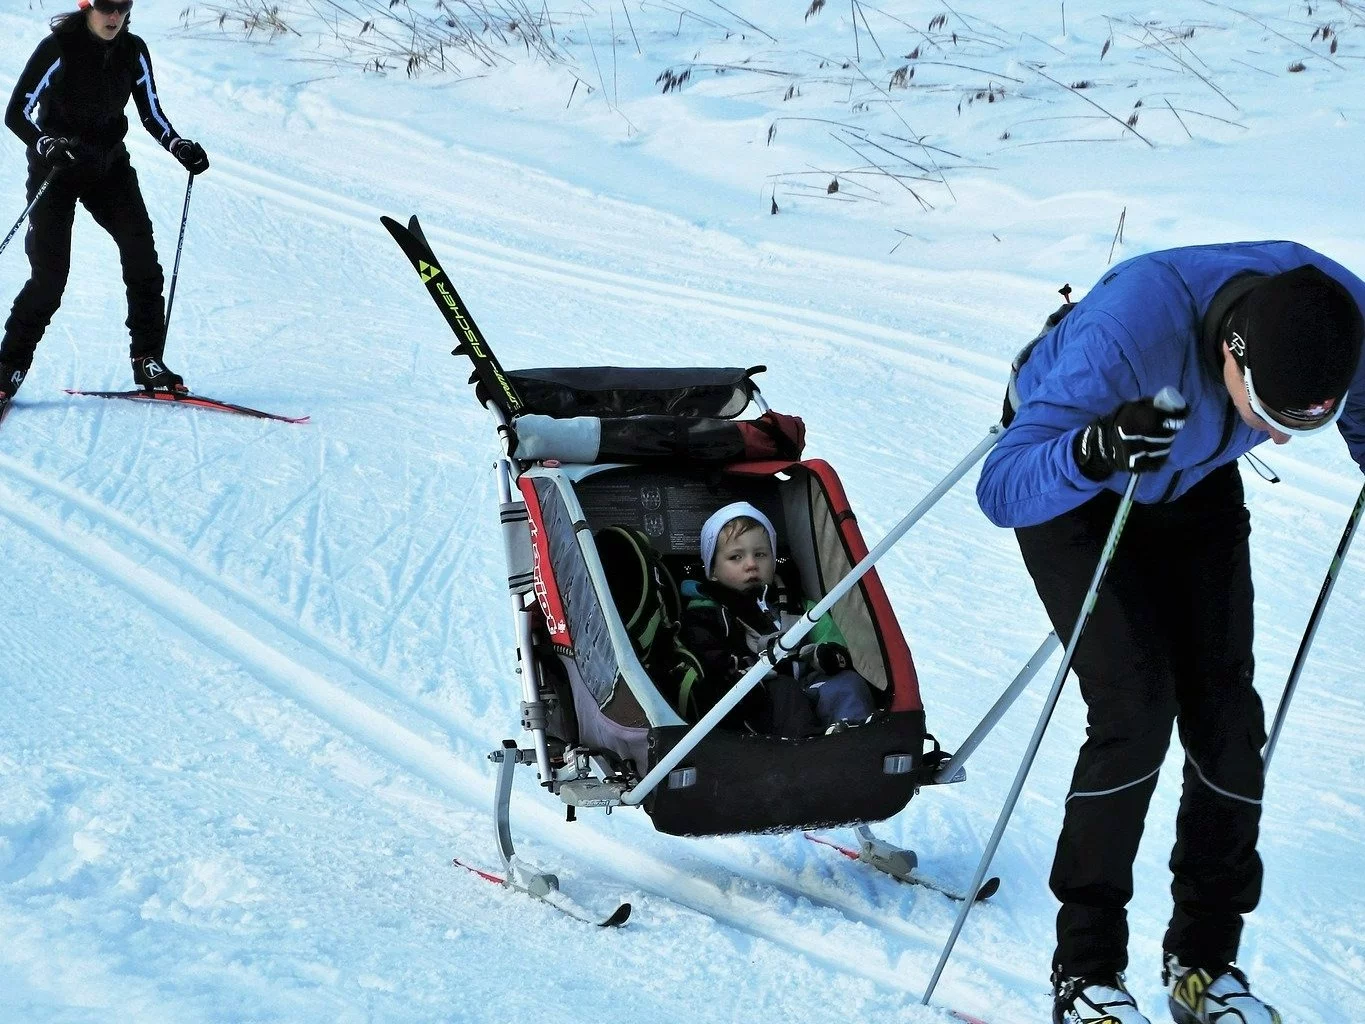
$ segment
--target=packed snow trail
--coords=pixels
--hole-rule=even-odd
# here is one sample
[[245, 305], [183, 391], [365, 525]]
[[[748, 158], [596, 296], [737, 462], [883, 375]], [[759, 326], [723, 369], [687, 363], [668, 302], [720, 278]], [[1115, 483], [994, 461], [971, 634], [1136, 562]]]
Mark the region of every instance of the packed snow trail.
[[[1237, 83], [1250, 110], [1278, 110], [1285, 80], [1332, 106], [1238, 135], [1147, 155], [1113, 146], [1014, 150], [1012, 169], [956, 181], [960, 203], [918, 220], [871, 224], [805, 208], [770, 217], [724, 175], [754, 166], [752, 144], [714, 135], [715, 166], [688, 170], [661, 158], [660, 139], [714, 127], [733, 112], [709, 87], [651, 100], [654, 136], [602, 145], [603, 124], [558, 120], [562, 96], [538, 107], [528, 86], [512, 111], [493, 94], [508, 82], [323, 75], [231, 38], [175, 34], [176, 12], [147, 5], [136, 27], [151, 42], [166, 108], [214, 159], [195, 189], [168, 353], [195, 390], [262, 408], [312, 413], [306, 428], [67, 398], [61, 388], [127, 388], [123, 297], [113, 245], [80, 213], [69, 292], [0, 436], [0, 678], [6, 694], [0, 725], [0, 1016], [33, 1021], [474, 1020], [528, 1014], [619, 1020], [943, 1020], [914, 1006], [954, 915], [948, 899], [903, 887], [791, 835], [687, 841], [656, 835], [640, 813], [586, 814], [571, 826], [523, 773], [513, 808], [520, 849], [594, 906], [624, 895], [638, 907], [627, 928], [602, 936], [449, 867], [451, 855], [494, 867], [487, 754], [517, 723], [491, 463], [496, 447], [445, 329], [377, 219], [413, 211], [505, 365], [753, 363], [774, 406], [807, 419], [810, 451], [839, 469], [869, 541], [879, 538], [995, 421], [1010, 356], [1055, 305], [1062, 280], [1083, 289], [1103, 274], [1119, 209], [1129, 225], [1119, 252], [1214, 238], [1294, 235], [1359, 268], [1361, 225], [1333, 198], [1345, 126], [1365, 116], [1323, 77], [1276, 80], [1253, 70]], [[1249, 922], [1243, 960], [1258, 988], [1303, 1024], [1339, 1020], [1335, 1007], [1359, 999], [1359, 881], [1365, 801], [1358, 607], [1365, 585], [1357, 548], [1329, 606], [1270, 778], [1263, 834], [1267, 895]], [[880, 569], [919, 664], [931, 729], [950, 747], [966, 734], [1049, 628], [1009, 536], [986, 525], [964, 484], [913, 530]], [[938, 995], [999, 1024], [1044, 1017], [1054, 907], [1045, 881], [1084, 711], [1069, 687], [996, 862], [1004, 889], [973, 913]], [[1261, 691], [1272, 710], [1359, 482], [1335, 437], [1262, 453], [1286, 481], [1269, 487], [1245, 472], [1253, 514]], [[966, 882], [1042, 700], [1036, 685], [969, 765], [967, 785], [922, 794], [881, 833], [919, 852], [926, 872]], [[1177, 773], [1174, 754], [1155, 799], [1138, 864], [1130, 982], [1154, 1013]], [[165, 259], [178, 222], [184, 172], [146, 139], [129, 139]], [[43, 12], [0, 12], [0, 71], [12, 81], [42, 31]], [[0, 144], [0, 180], [18, 209], [24, 160], [12, 140]], [[0, 259], [0, 296], [17, 293], [27, 269], [16, 246]], [[1235, 159], [1260, 170], [1235, 192], [1207, 190]], [[1242, 59], [1267, 45], [1249, 22], [1229, 45]], [[892, 223], [917, 237], [890, 257]], [[710, 41], [693, 25], [676, 46]]]

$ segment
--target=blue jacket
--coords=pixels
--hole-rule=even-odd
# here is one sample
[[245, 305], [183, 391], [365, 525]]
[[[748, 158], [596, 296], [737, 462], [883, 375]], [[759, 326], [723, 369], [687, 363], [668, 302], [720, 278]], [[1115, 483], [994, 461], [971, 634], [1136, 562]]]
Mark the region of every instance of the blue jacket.
[[[1165, 467], [1141, 478], [1134, 497], [1144, 504], [1175, 500], [1216, 468], [1235, 460], [1270, 436], [1246, 425], [1236, 411], [1223, 380], [1221, 349], [1212, 349], [1203, 337], [1204, 317], [1220, 287], [1240, 272], [1275, 274], [1310, 262], [1342, 283], [1365, 311], [1365, 282], [1335, 262], [1300, 244], [1280, 240], [1186, 247], [1141, 255], [1114, 267], [1034, 349], [1018, 373], [1019, 409], [984, 464], [976, 491], [980, 506], [992, 523], [1006, 528], [1040, 524], [1077, 507], [1105, 489], [1123, 493], [1130, 475], [1120, 472], [1099, 483], [1082, 475], [1072, 452], [1079, 431], [1125, 402], [1154, 395], [1165, 385], [1175, 386], [1190, 406], [1188, 422], [1177, 436]], [[1365, 359], [1361, 360], [1338, 426], [1354, 459], [1365, 472]]]

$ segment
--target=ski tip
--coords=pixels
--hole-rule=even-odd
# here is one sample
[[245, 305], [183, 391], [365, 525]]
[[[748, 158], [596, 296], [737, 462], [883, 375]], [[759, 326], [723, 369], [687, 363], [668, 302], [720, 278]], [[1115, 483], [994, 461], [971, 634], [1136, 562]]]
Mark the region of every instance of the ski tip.
[[975, 901], [980, 902], [989, 899], [997, 893], [1000, 887], [1001, 879], [997, 876], [993, 876], [985, 881], [975, 895]]
[[623, 902], [611, 915], [599, 924], [599, 927], [606, 928], [618, 927], [625, 924], [628, 920], [631, 914], [632, 908], [631, 904], [627, 902]]
[[987, 1024], [982, 1019], [954, 1010], [949, 1010], [950, 1015], [960, 1021], [966, 1022], [966, 1024]]

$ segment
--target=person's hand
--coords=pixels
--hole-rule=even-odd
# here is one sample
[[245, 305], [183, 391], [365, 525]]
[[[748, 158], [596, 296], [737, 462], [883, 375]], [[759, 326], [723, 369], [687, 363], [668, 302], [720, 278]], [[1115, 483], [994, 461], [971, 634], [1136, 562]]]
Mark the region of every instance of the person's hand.
[[843, 645], [832, 642], [824, 642], [803, 647], [800, 652], [803, 661], [814, 670], [829, 675], [833, 675], [852, 667], [851, 656]]
[[1159, 470], [1167, 460], [1176, 435], [1186, 422], [1188, 407], [1175, 388], [1166, 387], [1156, 396], [1125, 403], [1109, 415], [1094, 422], [1078, 435], [1074, 447], [1076, 461], [1083, 474], [1093, 481], [1103, 481], [1116, 472], [1146, 473]]
[[820, 671], [828, 675], [833, 675], [852, 667], [851, 657], [848, 650], [841, 644], [830, 642], [815, 644], [813, 655], [815, 663]]
[[53, 169], [70, 167], [79, 161], [75, 143], [64, 137], [44, 135], [37, 140], [34, 146], [36, 153]]
[[199, 175], [209, 168], [209, 160], [202, 146], [196, 142], [186, 139], [178, 138], [171, 142], [169, 149], [172, 156], [180, 162], [191, 175]]

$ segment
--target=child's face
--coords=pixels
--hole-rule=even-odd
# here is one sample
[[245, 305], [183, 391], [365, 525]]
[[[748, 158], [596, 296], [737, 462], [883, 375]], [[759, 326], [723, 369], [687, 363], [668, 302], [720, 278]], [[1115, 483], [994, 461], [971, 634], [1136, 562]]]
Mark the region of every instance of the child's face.
[[772, 582], [775, 571], [775, 560], [766, 530], [760, 527], [743, 532], [726, 543], [718, 545], [714, 557], [712, 572], [712, 579], [731, 589], [739, 591], [756, 590]]

